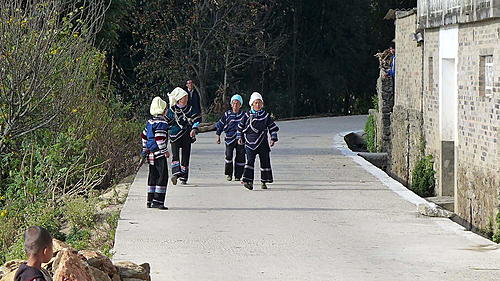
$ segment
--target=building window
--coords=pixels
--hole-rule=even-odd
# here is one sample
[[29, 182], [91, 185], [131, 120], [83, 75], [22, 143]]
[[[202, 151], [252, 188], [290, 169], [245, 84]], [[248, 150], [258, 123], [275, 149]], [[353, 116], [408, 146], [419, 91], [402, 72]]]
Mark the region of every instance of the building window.
[[479, 95], [485, 97], [483, 96], [488, 96], [492, 94], [493, 88], [493, 58], [492, 54], [487, 56], [480, 56], [479, 82]]

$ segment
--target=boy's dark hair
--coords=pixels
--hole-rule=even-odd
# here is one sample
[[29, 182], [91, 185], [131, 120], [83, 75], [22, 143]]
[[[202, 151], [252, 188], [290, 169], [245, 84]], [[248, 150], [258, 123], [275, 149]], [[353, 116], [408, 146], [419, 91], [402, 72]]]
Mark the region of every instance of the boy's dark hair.
[[32, 226], [26, 230], [24, 235], [25, 243], [25, 250], [28, 255], [33, 255], [38, 253], [42, 250], [48, 247], [52, 244], [52, 238], [49, 232], [45, 228], [37, 226]]

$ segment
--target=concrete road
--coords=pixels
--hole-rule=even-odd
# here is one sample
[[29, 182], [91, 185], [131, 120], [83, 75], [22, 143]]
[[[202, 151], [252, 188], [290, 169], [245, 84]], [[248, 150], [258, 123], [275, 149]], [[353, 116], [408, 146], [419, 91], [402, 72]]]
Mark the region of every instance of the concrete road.
[[215, 144], [214, 132], [201, 135], [193, 148], [190, 186], [169, 186], [167, 199], [168, 211], [145, 209], [147, 166], [140, 170], [127, 198], [117, 229], [114, 260], [130, 260], [137, 263], [148, 262], [152, 265], [152, 281], [184, 280], [500, 280], [500, 251], [497, 245], [463, 229], [447, 219], [423, 217], [417, 213], [415, 205], [405, 200], [359, 164], [356, 158], [343, 155], [339, 149], [334, 148], [334, 136], [341, 132], [362, 129], [367, 116], [326, 118], [279, 122], [281, 139], [271, 153], [275, 180], [268, 190], [247, 191], [237, 182], [227, 182], [223, 174], [224, 146]]

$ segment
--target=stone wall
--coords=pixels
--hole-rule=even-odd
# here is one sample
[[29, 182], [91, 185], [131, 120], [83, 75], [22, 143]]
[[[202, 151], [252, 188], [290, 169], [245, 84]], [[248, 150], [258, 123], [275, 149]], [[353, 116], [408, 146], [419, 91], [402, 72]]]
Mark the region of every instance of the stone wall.
[[442, 194], [441, 191], [441, 185], [439, 181], [440, 177], [440, 150], [439, 115], [440, 108], [439, 101], [439, 29], [426, 29], [424, 32], [425, 43], [424, 48], [424, 55], [423, 94], [423, 127], [425, 139], [425, 155], [432, 155], [434, 159], [434, 169], [436, 172], [436, 180], [435, 193], [438, 195]]
[[[458, 119], [457, 174], [457, 183], [455, 211], [459, 216], [470, 222], [475, 226], [483, 229], [487, 226], [489, 219], [494, 217], [498, 211], [500, 200], [500, 146], [499, 142], [500, 108], [500, 19], [461, 25], [459, 30], [458, 87]], [[493, 56], [493, 74], [494, 84], [490, 94], [480, 94], [480, 56]]]
[[[455, 143], [456, 173], [455, 211], [460, 217], [473, 224], [476, 228], [485, 229], [500, 208], [500, 146], [499, 142], [500, 108], [500, 19], [460, 25], [457, 65], [458, 117], [457, 139]], [[441, 149], [439, 87], [439, 32], [439, 28], [424, 30], [425, 45], [423, 51], [411, 37], [416, 28], [415, 15], [405, 15], [396, 19], [396, 48], [397, 52], [395, 102], [391, 120], [392, 151], [390, 155], [389, 172], [405, 184], [411, 183], [411, 175], [415, 163], [422, 156], [421, 143], [425, 139], [425, 154], [432, 154], [435, 160], [434, 168], [437, 172], [436, 179], [436, 194], [441, 194], [442, 187], [439, 180], [441, 173], [440, 158]], [[480, 62], [481, 56], [493, 56], [493, 76], [494, 82], [492, 90], [488, 93], [480, 91], [482, 85], [480, 69], [485, 67]]]
[[396, 23], [396, 72], [394, 106], [391, 121], [392, 151], [390, 155], [388, 171], [394, 177], [404, 184], [408, 185], [411, 181], [411, 173], [416, 163], [422, 156], [420, 152], [421, 142], [423, 137], [422, 132], [422, 108], [423, 104], [422, 89], [422, 63], [423, 47], [418, 45], [413, 36], [416, 29], [416, 13], [411, 14], [405, 13], [404, 16], [398, 16]]
[[380, 74], [377, 83], [378, 111], [373, 114], [375, 118], [376, 124], [376, 141], [377, 151], [391, 153], [391, 115], [393, 110], [394, 102], [393, 80], [391, 76], [386, 76], [385, 70], [380, 70]]

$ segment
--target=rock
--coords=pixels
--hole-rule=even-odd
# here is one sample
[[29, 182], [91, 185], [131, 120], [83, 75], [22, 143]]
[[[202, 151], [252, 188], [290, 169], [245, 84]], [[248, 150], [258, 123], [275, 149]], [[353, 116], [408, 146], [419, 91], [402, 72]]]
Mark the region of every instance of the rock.
[[138, 265], [145, 269], [148, 275], [150, 275], [150, 264], [148, 263], [145, 263]]
[[145, 280], [134, 278], [123, 278], [122, 281], [143, 281]]
[[95, 281], [112, 281], [108, 274], [92, 266], [89, 266], [91, 273], [91, 274]]
[[121, 262], [114, 263], [117, 268], [121, 278], [124, 280], [126, 278], [133, 278], [141, 280], [150, 280], [149, 272], [146, 269], [146, 268], [133, 263], [128, 261], [125, 261]]
[[92, 277], [90, 268], [82, 260], [77, 254], [72, 251], [68, 249], [63, 249], [58, 253], [58, 257], [60, 254], [60, 260], [54, 274], [53, 281], [95, 281]]
[[53, 256], [55, 257], [62, 249], [66, 249], [67, 248], [73, 250], [69, 245], [62, 241], [55, 239], [52, 240], [53, 244]]
[[17, 270], [16, 268], [16, 271], [13, 271], [8, 273], [1, 279], [0, 280], [1, 281], [14, 281], [15, 274]]
[[114, 274], [113, 276], [112, 274], [111, 280], [114, 281], [122, 281], [122, 279], [121, 279], [119, 274]]
[[453, 216], [453, 213], [441, 208], [435, 204], [421, 203], [417, 205], [417, 209], [420, 214], [431, 217], [444, 217], [449, 218]]
[[25, 263], [26, 261], [18, 259], [10, 261], [9, 261], [4, 264], [3, 268], [5, 269], [5, 273], [9, 273], [13, 271], [17, 271], [21, 264]]
[[108, 257], [99, 252], [95, 251], [92, 251], [84, 250], [79, 252], [79, 254], [85, 257], [88, 264], [89, 265], [98, 269], [102, 271], [107, 274], [111, 275], [119, 272], [117, 270], [116, 268]]

